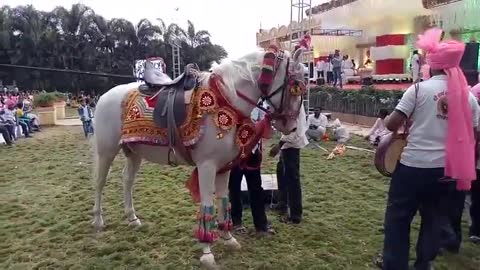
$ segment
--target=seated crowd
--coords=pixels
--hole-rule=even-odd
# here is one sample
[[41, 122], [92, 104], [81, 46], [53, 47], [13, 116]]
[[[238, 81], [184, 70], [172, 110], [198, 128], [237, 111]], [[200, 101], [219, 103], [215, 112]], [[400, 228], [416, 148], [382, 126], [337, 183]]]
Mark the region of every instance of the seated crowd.
[[0, 142], [9, 145], [13, 145], [19, 138], [23, 136], [27, 138], [32, 137], [32, 133], [40, 131], [40, 124], [36, 115], [32, 113], [32, 108], [33, 96], [26, 92], [21, 92], [17, 91], [7, 92], [4, 91], [0, 92]]

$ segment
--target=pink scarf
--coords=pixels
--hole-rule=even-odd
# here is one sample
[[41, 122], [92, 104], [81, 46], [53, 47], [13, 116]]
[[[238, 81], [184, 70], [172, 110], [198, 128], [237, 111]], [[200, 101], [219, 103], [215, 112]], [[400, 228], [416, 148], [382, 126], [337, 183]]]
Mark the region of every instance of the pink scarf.
[[440, 70], [444, 70], [447, 75], [447, 81], [448, 123], [446, 147], [446, 152], [445, 175], [457, 180], [457, 190], [470, 190], [472, 181], [476, 179], [475, 164], [475, 143], [473, 131], [473, 124], [471, 107], [469, 101], [468, 85], [463, 73], [459, 67], [459, 65], [465, 49], [465, 44], [452, 40], [440, 42], [442, 30], [437, 28], [433, 28], [418, 37], [417, 47], [423, 49], [427, 54], [427, 64], [433, 69]]

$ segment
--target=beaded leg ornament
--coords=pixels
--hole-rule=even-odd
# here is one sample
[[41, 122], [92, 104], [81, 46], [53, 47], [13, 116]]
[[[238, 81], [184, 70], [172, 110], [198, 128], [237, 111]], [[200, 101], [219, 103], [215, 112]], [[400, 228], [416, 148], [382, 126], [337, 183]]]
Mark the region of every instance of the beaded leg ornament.
[[215, 226], [214, 210], [214, 206], [207, 206], [201, 205], [199, 214], [197, 216], [198, 225], [195, 231], [195, 237], [202, 243], [211, 243], [215, 241], [218, 237]]
[[233, 225], [231, 215], [231, 208], [230, 203], [228, 197], [224, 197], [222, 198], [218, 198], [217, 200], [219, 207], [219, 213], [218, 213], [223, 219], [219, 221], [218, 226], [219, 230], [223, 231], [224, 232], [230, 232], [232, 229]]

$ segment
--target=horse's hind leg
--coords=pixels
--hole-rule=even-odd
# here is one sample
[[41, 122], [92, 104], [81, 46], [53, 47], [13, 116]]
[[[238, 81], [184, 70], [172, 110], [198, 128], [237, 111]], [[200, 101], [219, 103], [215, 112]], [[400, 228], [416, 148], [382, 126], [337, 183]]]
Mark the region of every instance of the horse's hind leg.
[[239, 249], [242, 247], [231, 233], [232, 227], [232, 222], [230, 210], [230, 204], [228, 194], [228, 184], [230, 172], [225, 173], [217, 175], [215, 182], [215, 192], [217, 200], [218, 214], [218, 223], [221, 237], [224, 241], [225, 246], [234, 249]]
[[123, 171], [124, 196], [125, 215], [127, 216], [128, 225], [133, 227], [137, 227], [141, 225], [140, 219], [136, 216], [134, 207], [133, 202], [133, 186], [135, 182], [135, 177], [140, 167], [141, 163], [141, 157], [133, 152], [126, 152], [127, 161]]
[[100, 155], [96, 152], [95, 163], [95, 169], [94, 167], [95, 173], [95, 202], [93, 210], [94, 219], [92, 225], [98, 230], [102, 230], [104, 227], [104, 223], [102, 215], [102, 207], [101, 205], [103, 188], [104, 188], [110, 167], [116, 155]]

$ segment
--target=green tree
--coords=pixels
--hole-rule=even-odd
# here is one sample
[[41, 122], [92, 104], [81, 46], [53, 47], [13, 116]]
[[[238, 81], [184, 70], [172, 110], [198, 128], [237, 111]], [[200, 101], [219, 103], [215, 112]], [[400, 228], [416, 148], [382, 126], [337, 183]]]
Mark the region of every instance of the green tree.
[[[102, 72], [106, 73], [131, 75], [135, 60], [156, 56], [164, 59], [167, 65], [167, 72], [171, 74], [172, 58], [171, 40], [179, 40], [182, 51], [183, 64], [195, 62], [203, 69], [208, 69], [213, 61], [219, 61], [228, 55], [223, 47], [211, 43], [208, 31], [197, 31], [190, 20], [186, 31], [176, 24], [166, 24], [159, 18], [156, 25], [147, 19], [143, 19], [135, 24], [122, 18], [106, 19], [87, 6], [80, 4], [75, 4], [69, 9], [60, 6], [49, 12], [38, 11], [30, 5], [11, 8], [7, 6], [0, 7], [0, 63], [14, 64], [53, 68]], [[72, 91], [97, 89], [103, 91], [117, 84], [129, 82], [129, 79], [123, 79], [30, 70], [0, 68], [0, 78], [5, 84], [16, 83], [20, 89], [38, 89]]]

